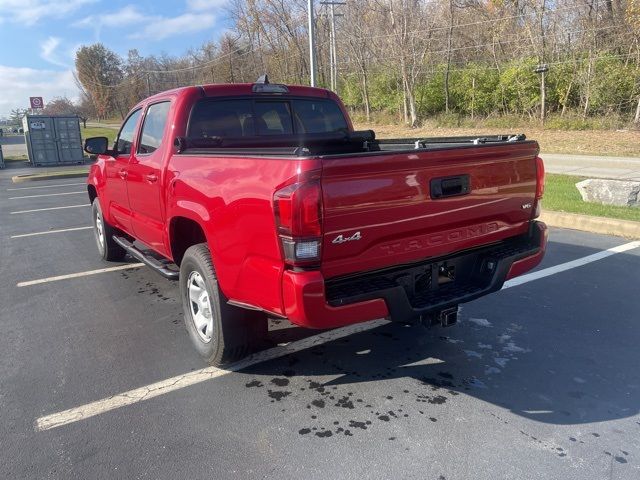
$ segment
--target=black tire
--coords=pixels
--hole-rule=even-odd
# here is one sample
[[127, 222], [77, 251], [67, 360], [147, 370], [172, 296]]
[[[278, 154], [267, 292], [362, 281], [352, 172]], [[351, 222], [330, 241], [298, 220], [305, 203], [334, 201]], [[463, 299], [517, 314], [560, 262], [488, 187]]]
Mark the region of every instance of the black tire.
[[[205, 243], [192, 246], [185, 251], [180, 267], [180, 287], [186, 328], [193, 344], [198, 352], [210, 365], [221, 366], [241, 359], [249, 354], [255, 348], [260, 346], [265, 340], [268, 328], [267, 317], [265, 313], [229, 305], [227, 299], [219, 288], [215, 272], [208, 247]], [[203, 329], [198, 330], [196, 317], [198, 313], [199, 303], [190, 299], [190, 285], [194, 294], [202, 290], [198, 285], [204, 285], [210, 306], [203, 308], [207, 324]], [[206, 316], [207, 309], [209, 309], [210, 317]]]
[[120, 233], [104, 220], [98, 198], [96, 197], [92, 203], [92, 218], [94, 235], [99, 253], [103, 260], [110, 261], [120, 261], [125, 257], [126, 251], [112, 239], [112, 235]]

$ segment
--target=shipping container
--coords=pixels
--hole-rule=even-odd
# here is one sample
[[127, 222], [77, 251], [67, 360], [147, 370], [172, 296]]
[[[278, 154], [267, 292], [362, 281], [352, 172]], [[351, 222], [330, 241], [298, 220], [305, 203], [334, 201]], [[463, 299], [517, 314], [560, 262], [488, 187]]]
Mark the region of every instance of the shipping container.
[[32, 165], [41, 166], [72, 164], [84, 164], [84, 156], [80, 131], [80, 124], [78, 116], [62, 116], [24, 115], [23, 120], [23, 126], [29, 161]]

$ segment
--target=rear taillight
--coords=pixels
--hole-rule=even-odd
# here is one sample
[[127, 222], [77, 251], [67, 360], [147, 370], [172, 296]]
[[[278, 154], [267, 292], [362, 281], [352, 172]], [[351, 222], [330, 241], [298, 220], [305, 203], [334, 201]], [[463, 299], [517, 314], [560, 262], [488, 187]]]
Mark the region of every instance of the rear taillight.
[[322, 197], [320, 183], [317, 179], [303, 182], [290, 184], [275, 192], [274, 197], [274, 208], [277, 231], [285, 260], [289, 264], [296, 265], [313, 263], [320, 260], [322, 227]]
[[536, 186], [535, 201], [533, 218], [537, 218], [541, 212], [541, 199], [543, 198], [545, 187], [545, 173], [544, 164], [542, 158], [536, 157], [535, 161], [536, 165]]
[[542, 198], [544, 194], [545, 184], [545, 170], [543, 161], [541, 157], [536, 157], [536, 199], [538, 200]]

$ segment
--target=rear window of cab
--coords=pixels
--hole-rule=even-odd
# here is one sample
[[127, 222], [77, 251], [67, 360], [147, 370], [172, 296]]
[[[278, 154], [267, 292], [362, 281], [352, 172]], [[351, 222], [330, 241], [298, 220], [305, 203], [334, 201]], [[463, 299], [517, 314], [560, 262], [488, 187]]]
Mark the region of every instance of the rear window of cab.
[[328, 133], [348, 130], [347, 122], [339, 106], [333, 100], [317, 99], [245, 99], [220, 100], [204, 99], [198, 101], [192, 110], [187, 135], [192, 138], [270, 136], [312, 133]]

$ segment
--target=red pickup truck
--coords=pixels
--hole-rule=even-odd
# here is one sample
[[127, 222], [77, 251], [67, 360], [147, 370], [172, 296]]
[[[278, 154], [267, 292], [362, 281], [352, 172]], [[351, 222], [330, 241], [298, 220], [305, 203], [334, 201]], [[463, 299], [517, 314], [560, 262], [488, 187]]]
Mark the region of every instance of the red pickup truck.
[[355, 131], [343, 104], [335, 94], [325, 89], [272, 84], [263, 76], [257, 83], [184, 87], [154, 95], [135, 106], [124, 122], [111, 150], [105, 137], [87, 138], [84, 150], [99, 157], [89, 172], [88, 189], [99, 252], [104, 260], [120, 260], [128, 253], [170, 279], [179, 281], [187, 330], [198, 352], [213, 365], [224, 364], [244, 356], [267, 331], [267, 316], [283, 317], [300, 326], [323, 329], [386, 317], [396, 321], [449, 325], [456, 322], [458, 305], [500, 289], [504, 281], [534, 268], [544, 256], [548, 229], [537, 218], [544, 187], [544, 170], [537, 143], [521, 135], [381, 140], [371, 131]]

